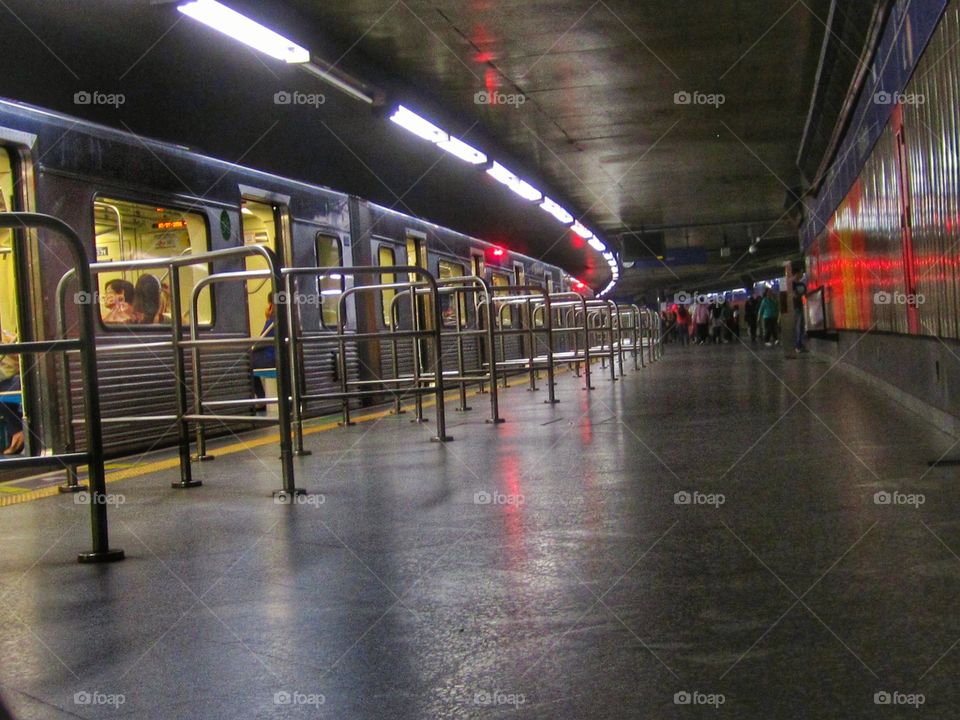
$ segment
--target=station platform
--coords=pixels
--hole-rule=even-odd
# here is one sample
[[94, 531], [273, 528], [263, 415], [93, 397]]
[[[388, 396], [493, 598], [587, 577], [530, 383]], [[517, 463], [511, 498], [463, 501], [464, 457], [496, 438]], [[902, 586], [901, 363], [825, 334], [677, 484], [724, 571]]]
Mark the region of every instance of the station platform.
[[200, 488], [171, 490], [178, 473], [171, 453], [129, 459], [130, 473], [109, 484], [111, 543], [127, 552], [124, 563], [78, 566], [75, 554], [89, 544], [88, 508], [71, 496], [53, 495], [0, 508], [0, 615], [3, 619], [0, 691], [18, 718], [499, 718], [876, 718], [886, 711], [881, 693], [922, 694], [924, 717], [954, 718], [960, 693], [953, 679], [960, 670], [960, 534], [958, 469], [927, 462], [960, 456], [955, 440], [825, 359], [739, 345], [683, 348], [668, 344], [663, 361], [613, 382], [597, 371], [592, 394], [571, 372], [557, 376], [559, 404], [551, 407], [519, 385], [501, 394], [503, 426], [484, 423], [485, 398], [474, 396], [472, 413], [449, 413], [450, 444], [431, 443], [432, 423], [412, 425], [409, 415], [377, 417], [348, 428], [316, 425], [306, 437], [312, 455], [296, 459], [298, 483], [310, 492], [295, 506], [274, 503], [270, 493], [280, 487], [277, 447], [266, 432], [210, 443], [217, 460], [194, 465]]

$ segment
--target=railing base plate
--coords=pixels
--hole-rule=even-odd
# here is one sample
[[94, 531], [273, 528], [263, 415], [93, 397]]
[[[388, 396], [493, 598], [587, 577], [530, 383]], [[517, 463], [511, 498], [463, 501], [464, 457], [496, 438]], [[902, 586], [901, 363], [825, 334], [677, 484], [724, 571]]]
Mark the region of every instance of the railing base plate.
[[450, 442], [455, 439], [451, 436], [445, 435], [443, 436], [437, 436], [431, 438], [431, 442], [437, 442], [439, 443]]
[[62, 494], [75, 493], [80, 492], [84, 492], [88, 491], [88, 485], [78, 484], [76, 485], [62, 485], [58, 486], [58, 492]]
[[184, 481], [171, 483], [171, 487], [175, 489], [185, 489], [197, 487], [202, 486], [202, 481], [198, 480], [192, 480], [188, 481]]
[[312, 451], [306, 450], [295, 450], [292, 455], [299, 457], [303, 457], [312, 455]]
[[498, 418], [500, 417], [493, 419], [489, 418], [484, 421], [488, 424], [501, 424], [506, 422], [504, 418]]
[[209, 454], [202, 455], [191, 455], [191, 462], [206, 462], [211, 461], [216, 459], [216, 456]]
[[101, 552], [95, 552], [95, 551], [80, 553], [77, 558], [79, 563], [84, 564], [95, 564], [115, 562], [123, 560], [125, 556], [123, 549], [113, 549]]

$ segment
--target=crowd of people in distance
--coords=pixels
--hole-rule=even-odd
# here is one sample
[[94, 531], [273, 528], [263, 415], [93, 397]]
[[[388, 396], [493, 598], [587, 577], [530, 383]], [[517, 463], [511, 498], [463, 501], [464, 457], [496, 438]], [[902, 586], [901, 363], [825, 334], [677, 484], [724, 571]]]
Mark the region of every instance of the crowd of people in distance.
[[153, 275], [144, 273], [140, 276], [135, 285], [127, 280], [117, 278], [106, 283], [102, 311], [103, 322], [107, 324], [126, 324], [145, 325], [169, 322], [169, 316], [167, 312], [169, 293], [169, 288]]
[[[768, 287], [760, 294], [753, 294], [743, 303], [734, 302], [731, 294], [719, 295], [711, 302], [696, 302], [689, 305], [678, 301], [664, 309], [661, 313], [664, 342], [676, 342], [682, 345], [694, 344], [698, 345], [730, 343], [740, 339], [742, 323], [746, 323], [751, 343], [762, 342], [767, 348], [781, 345], [781, 308], [778, 293]], [[796, 330], [795, 349], [798, 353], [806, 352], [805, 341], [804, 298], [808, 289], [799, 270], [792, 278], [791, 291]]]

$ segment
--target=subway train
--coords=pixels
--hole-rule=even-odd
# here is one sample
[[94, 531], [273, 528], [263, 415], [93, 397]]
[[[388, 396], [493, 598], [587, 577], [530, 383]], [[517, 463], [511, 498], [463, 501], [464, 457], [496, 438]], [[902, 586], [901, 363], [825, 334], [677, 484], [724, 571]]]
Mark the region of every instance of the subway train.
[[[348, 273], [351, 266], [416, 265], [440, 278], [480, 275], [492, 286], [539, 285], [552, 292], [569, 291], [572, 279], [559, 268], [347, 194], [224, 162], [188, 150], [17, 103], [0, 100], [0, 211], [21, 210], [51, 214], [74, 228], [84, 242], [94, 272], [98, 263], [194, 255], [211, 250], [260, 245], [270, 248], [284, 267], [342, 266], [346, 271], [319, 279], [306, 289], [314, 301], [299, 304], [300, 323], [313, 331], [336, 333], [341, 294], [357, 281]], [[168, 280], [159, 270], [97, 272], [99, 315], [97, 337], [100, 404], [104, 418], [175, 413], [176, 378], [171, 349], [158, 341], [170, 339]], [[58, 285], [70, 267], [61, 246], [42, 232], [21, 256], [13, 250], [10, 231], [0, 231], [0, 327], [24, 340], [55, 338], [58, 327]], [[78, 362], [64, 370], [61, 357], [42, 356], [23, 372], [23, 405], [27, 426], [37, 445], [59, 452], [71, 442], [64, 417], [82, 417], [82, 394]], [[201, 294], [196, 314], [201, 335], [208, 338], [254, 337], [262, 331], [268, 311], [269, 281], [251, 281], [209, 287]], [[394, 359], [391, 343], [348, 345], [343, 359], [337, 356], [336, 341], [327, 348], [321, 343], [303, 356], [302, 381], [310, 395], [334, 390], [344, 369], [350, 378], [382, 378], [410, 367], [412, 350]], [[222, 410], [233, 415], [255, 412], [248, 402], [255, 390], [250, 349], [205, 349], [200, 370], [205, 399], [239, 402]], [[113, 457], [174, 444], [177, 432], [160, 424], [152, 431], [141, 424], [108, 423], [104, 429], [104, 449]], [[390, 320], [390, 289], [344, 299], [345, 327], [358, 333], [384, 331]], [[265, 259], [253, 257], [189, 267], [194, 282], [208, 273], [265, 269]], [[469, 368], [481, 364], [479, 341], [467, 337], [463, 351]], [[339, 404], [320, 401], [305, 406], [306, 418], [336, 410]], [[523, 337], [511, 335], [502, 351], [507, 358], [521, 357]], [[191, 307], [189, 276], [180, 291], [181, 307]], [[142, 288], [145, 301], [139, 311], [134, 300]], [[444, 307], [442, 317], [451, 317], [451, 308]]]

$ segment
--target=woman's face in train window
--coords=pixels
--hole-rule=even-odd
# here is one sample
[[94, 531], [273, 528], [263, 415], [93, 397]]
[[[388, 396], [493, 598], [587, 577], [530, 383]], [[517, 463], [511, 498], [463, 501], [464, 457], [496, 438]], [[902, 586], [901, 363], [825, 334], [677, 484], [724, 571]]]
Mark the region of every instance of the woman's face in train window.
[[104, 304], [106, 308], [110, 310], [114, 309], [118, 301], [119, 297], [114, 291], [111, 287], [107, 287], [105, 291], [104, 300]]

